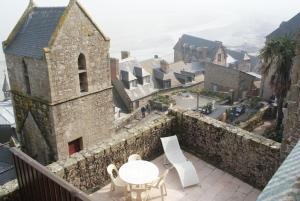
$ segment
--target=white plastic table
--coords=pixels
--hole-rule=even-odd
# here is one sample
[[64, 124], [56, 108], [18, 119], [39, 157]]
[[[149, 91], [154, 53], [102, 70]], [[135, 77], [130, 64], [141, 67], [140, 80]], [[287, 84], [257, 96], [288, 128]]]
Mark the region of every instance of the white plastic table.
[[138, 160], [134, 161], [131, 161], [124, 164], [123, 164], [119, 170], [119, 174], [120, 178], [129, 184], [134, 185], [141, 185], [149, 183], [153, 181], [158, 177], [159, 173], [159, 171], [156, 165], [150, 162], [142, 160]]

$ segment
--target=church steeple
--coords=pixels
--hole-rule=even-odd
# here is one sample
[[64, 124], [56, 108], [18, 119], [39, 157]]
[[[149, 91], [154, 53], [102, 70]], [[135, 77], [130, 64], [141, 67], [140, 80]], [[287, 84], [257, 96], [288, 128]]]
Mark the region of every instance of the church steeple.
[[9, 100], [10, 98], [10, 88], [7, 80], [5, 70], [4, 73], [4, 77], [5, 75], [2, 89], [4, 96], [4, 100]]

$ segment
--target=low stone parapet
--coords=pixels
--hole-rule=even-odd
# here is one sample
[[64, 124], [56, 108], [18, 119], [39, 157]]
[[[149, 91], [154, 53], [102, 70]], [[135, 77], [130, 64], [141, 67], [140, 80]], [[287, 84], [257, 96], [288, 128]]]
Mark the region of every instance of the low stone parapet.
[[175, 131], [180, 140], [181, 145], [188, 151], [193, 153], [201, 158], [235, 176], [257, 188], [262, 189], [268, 182], [279, 166], [280, 162], [280, 146], [281, 144], [269, 139], [254, 134], [242, 129], [219, 121], [195, 112], [177, 109], [173, 109], [169, 112], [176, 117], [173, 130]]

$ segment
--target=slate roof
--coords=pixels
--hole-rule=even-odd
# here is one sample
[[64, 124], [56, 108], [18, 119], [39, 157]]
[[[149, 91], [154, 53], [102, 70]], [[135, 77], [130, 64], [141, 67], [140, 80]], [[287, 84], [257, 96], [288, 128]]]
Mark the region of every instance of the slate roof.
[[251, 71], [256, 70], [255, 68], [259, 65], [260, 61], [258, 57], [256, 56], [249, 55], [246, 51], [239, 51], [233, 50], [226, 48], [225, 47], [226, 54], [230, 56], [227, 57], [227, 59], [229, 58], [230, 60], [230, 57], [234, 59], [231, 62], [227, 60], [228, 62], [226, 63], [239, 63], [244, 60], [245, 56], [246, 58], [249, 57], [250, 59], [251, 67]]
[[154, 88], [152, 84], [141, 85], [139, 84], [138, 83], [137, 87], [130, 89], [125, 88], [125, 90], [132, 102], [133, 101], [138, 100], [145, 97], [150, 95], [157, 91], [158, 90]]
[[293, 199], [287, 199], [288, 196], [295, 196], [293, 200], [299, 200], [300, 200], [300, 190], [299, 185], [296, 185], [298, 179], [300, 182], [300, 140], [297, 144], [273, 176], [257, 199], [257, 201], [264, 201], [291, 200]]
[[10, 151], [9, 150], [9, 146], [5, 145], [0, 143], [0, 185], [2, 185], [11, 180], [15, 179], [16, 177], [15, 171], [13, 163], [12, 155]]
[[52, 35], [56, 28], [60, 18], [65, 10], [65, 7], [35, 7], [29, 14], [27, 18], [12, 41], [8, 45], [4, 50], [5, 53], [10, 54], [22, 56], [26, 56], [36, 58], [42, 58], [43, 54], [43, 48], [47, 47]]
[[[142, 75], [145, 76], [150, 76], [151, 74], [145, 70], [141, 64], [133, 57], [129, 57], [129, 58], [124, 59], [119, 62], [119, 69], [121, 74], [121, 78], [125, 78], [126, 81], [136, 80], [137, 78], [136, 76]], [[134, 101], [142, 98], [148, 96], [157, 91], [158, 90], [153, 87], [153, 84], [150, 80], [150, 84], [147, 84], [143, 85], [137, 84], [137, 87], [127, 89], [121, 81], [119, 82], [122, 83], [123, 87], [131, 101]]]
[[193, 45], [196, 47], [194, 48], [201, 47], [207, 47], [208, 49], [207, 56], [211, 59], [213, 59], [216, 54], [218, 49], [222, 46], [222, 43], [218, 41], [214, 41], [208, 40], [201, 38], [185, 34], [183, 35], [182, 35], [180, 39], [174, 47], [174, 49], [178, 48], [184, 44]]
[[266, 37], [267, 39], [268, 40], [286, 36], [292, 39], [296, 40], [296, 38], [300, 28], [300, 13], [299, 13], [292, 18], [286, 22], [282, 22], [278, 28], [271, 33]]

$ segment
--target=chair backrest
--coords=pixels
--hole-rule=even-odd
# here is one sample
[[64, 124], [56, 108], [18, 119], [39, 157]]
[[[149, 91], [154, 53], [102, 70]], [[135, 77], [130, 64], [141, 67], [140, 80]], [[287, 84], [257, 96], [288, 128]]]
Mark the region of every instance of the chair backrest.
[[132, 161], [141, 160], [142, 159], [140, 155], [137, 154], [133, 154], [128, 157], [128, 162]]
[[165, 152], [172, 152], [177, 150], [181, 150], [179, 144], [178, 139], [176, 135], [173, 136], [161, 138], [161, 141]]
[[117, 167], [113, 164], [111, 164], [107, 167], [107, 171], [112, 181], [116, 178], [114, 175], [114, 171], [117, 177], [119, 174]]
[[178, 139], [176, 135], [173, 136], [161, 138], [162, 145], [166, 156], [168, 160], [172, 163], [177, 163], [182, 162], [186, 160], [185, 156], [183, 154], [179, 144]]

